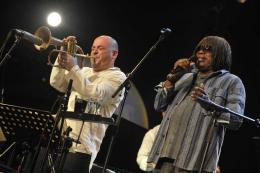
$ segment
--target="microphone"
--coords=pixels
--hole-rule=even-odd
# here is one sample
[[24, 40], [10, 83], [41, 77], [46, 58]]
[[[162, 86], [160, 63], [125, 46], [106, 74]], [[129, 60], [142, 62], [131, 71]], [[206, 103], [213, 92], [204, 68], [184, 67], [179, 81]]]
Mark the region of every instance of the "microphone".
[[169, 28], [162, 28], [160, 32], [163, 34], [169, 34], [173, 31]]
[[198, 102], [202, 105], [206, 106], [208, 109], [213, 110], [220, 112], [230, 112], [229, 108], [227, 108], [217, 104], [209, 99], [206, 99], [202, 97], [198, 97], [198, 95], [196, 98]]
[[[172, 70], [172, 72], [168, 74], [166, 78], [167, 78], [167, 80], [171, 81], [171, 79], [173, 79], [175, 74], [178, 73], [185, 73], [190, 71], [195, 68], [195, 64], [192, 64], [190, 67], [190, 68], [185, 69], [179, 66], [176, 67], [176, 69]], [[190, 56], [188, 59], [188, 61], [193, 62], [197, 61], [196, 60], [196, 56], [194, 55]]]
[[43, 44], [43, 40], [40, 38], [28, 32], [18, 29], [14, 29], [11, 31], [15, 32], [16, 36], [21, 37], [21, 38], [26, 40], [34, 44], [39, 46]]
[[[189, 57], [188, 60], [190, 63], [193, 62], [197, 61], [196, 60], [196, 55], [193, 55]], [[179, 66], [178, 65], [174, 71], [174, 73], [178, 72], [182, 70], [185, 70]], [[194, 64], [190, 66], [191, 69], [195, 68], [195, 64]]]
[[162, 35], [161, 36], [162, 40], [163, 39], [171, 33], [173, 31], [169, 28], [162, 28], [160, 31]]
[[196, 55], [192, 55], [187, 59], [191, 62], [195, 62], [197, 58]]

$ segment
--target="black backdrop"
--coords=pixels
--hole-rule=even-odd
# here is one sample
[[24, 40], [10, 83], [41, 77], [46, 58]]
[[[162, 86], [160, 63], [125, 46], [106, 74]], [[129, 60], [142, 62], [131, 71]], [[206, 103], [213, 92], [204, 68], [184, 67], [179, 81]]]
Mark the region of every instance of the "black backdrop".
[[[3, 1], [0, 7], [1, 15], [0, 43], [2, 44], [9, 31], [15, 27], [33, 33], [39, 27], [46, 24], [47, 13], [56, 10], [62, 14], [63, 22], [59, 28], [51, 28], [53, 36], [61, 39], [68, 35], [75, 35], [80, 46], [88, 53], [94, 37], [104, 34], [111, 35], [119, 41], [120, 55], [116, 63], [125, 73], [130, 72], [157, 40], [159, 36], [161, 28], [168, 27], [172, 29], [172, 34], [161, 43], [157, 48], [146, 60], [134, 76], [132, 80], [139, 91], [145, 103], [149, 118], [149, 124], [151, 128], [161, 121], [160, 114], [153, 110], [153, 101], [155, 94], [152, 87], [164, 78], [176, 60], [181, 57], [189, 57], [192, 53], [194, 46], [204, 35], [217, 35], [225, 37], [231, 44], [233, 52], [233, 61], [232, 72], [242, 78], [247, 92], [247, 98], [245, 115], [254, 118], [259, 118], [259, 97], [260, 99], [258, 76], [258, 57], [259, 39], [256, 26], [258, 6], [256, 0], [247, 0], [244, 4], [234, 0], [203, 0], [193, 1], [184, 0], [180, 1], [174, 0], [149, 1], [145, 2], [135, 1], [98, 1], [94, 2], [83, 0], [72, 1], [66, 0], [25, 1]], [[46, 66], [48, 51], [37, 52], [29, 42], [21, 42], [15, 49], [11, 57], [1, 69], [1, 88], [5, 88], [4, 97], [5, 103], [13, 104], [48, 110], [50, 109], [58, 93], [48, 85], [51, 67]], [[260, 172], [259, 167], [259, 140], [251, 138], [259, 135], [259, 129], [246, 120], [242, 127], [237, 131], [228, 131], [225, 140], [220, 162], [223, 172]], [[12, 43], [12, 39], [7, 43], [7, 49]], [[135, 162], [135, 158], [129, 158], [131, 163]], [[138, 137], [137, 145], [141, 142]], [[130, 147], [125, 147], [126, 152]]]

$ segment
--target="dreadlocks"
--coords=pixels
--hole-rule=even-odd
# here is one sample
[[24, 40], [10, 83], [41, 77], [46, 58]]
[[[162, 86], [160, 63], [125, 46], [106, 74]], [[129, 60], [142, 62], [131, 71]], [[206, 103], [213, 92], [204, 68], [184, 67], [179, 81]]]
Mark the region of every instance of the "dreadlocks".
[[206, 36], [201, 40], [195, 48], [193, 53], [194, 55], [200, 50], [208, 50], [212, 52], [213, 58], [213, 62], [212, 67], [214, 71], [220, 70], [223, 69], [229, 70], [231, 69], [232, 57], [231, 48], [229, 44], [224, 38], [217, 36]]

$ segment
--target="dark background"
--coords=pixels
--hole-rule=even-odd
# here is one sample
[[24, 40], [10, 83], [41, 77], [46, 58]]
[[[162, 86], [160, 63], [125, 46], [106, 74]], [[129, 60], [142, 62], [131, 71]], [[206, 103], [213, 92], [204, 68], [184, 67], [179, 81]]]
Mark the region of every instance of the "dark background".
[[[244, 4], [234, 0], [189, 0], [134, 1], [114, 1], [60, 0], [32, 1], [26, 0], [22, 1], [2, 1], [0, 8], [1, 18], [0, 40], [1, 46], [10, 30], [16, 28], [34, 33], [38, 27], [46, 25], [47, 14], [52, 11], [59, 11], [62, 16], [62, 24], [56, 28], [50, 28], [53, 36], [61, 39], [69, 35], [76, 35], [79, 45], [88, 53], [94, 37], [104, 34], [111, 35], [119, 42], [120, 55], [116, 63], [125, 73], [129, 73], [143, 57], [158, 39], [162, 28], [168, 27], [172, 29], [172, 33], [152, 52], [136, 72], [132, 80], [143, 99], [148, 113], [150, 129], [161, 121], [160, 113], [153, 111], [153, 102], [155, 94], [153, 87], [164, 79], [177, 59], [183, 57], [189, 57], [198, 41], [206, 35], [218, 35], [226, 38], [231, 45], [233, 53], [233, 65], [231, 71], [242, 79], [246, 88], [247, 96], [245, 115], [255, 119], [259, 117], [260, 107], [259, 76], [259, 35], [257, 27], [257, 14], [259, 10], [257, 0], [247, 0]], [[4, 97], [5, 103], [41, 109], [50, 110], [59, 93], [49, 86], [49, 78], [51, 67], [46, 65], [48, 53], [52, 48], [42, 52], [36, 51], [31, 43], [22, 40], [15, 48], [10, 57], [1, 68], [1, 88], [5, 88]], [[222, 172], [226, 173], [245, 172], [260, 173], [260, 140], [255, 138], [260, 137], [259, 130], [250, 121], [245, 121], [239, 131], [228, 131], [225, 140], [220, 161]], [[134, 129], [140, 129], [140, 132], [127, 131], [127, 127], [120, 131], [122, 136], [135, 140], [132, 145], [124, 144], [118, 144], [114, 152], [118, 151], [122, 155], [112, 156], [111, 165], [119, 168], [137, 172], [137, 166], [135, 162], [135, 156], [145, 130], [132, 124]], [[9, 49], [15, 39], [11, 37], [7, 44], [4, 54]], [[119, 164], [114, 158], [118, 158], [119, 162], [123, 160], [129, 164]]]

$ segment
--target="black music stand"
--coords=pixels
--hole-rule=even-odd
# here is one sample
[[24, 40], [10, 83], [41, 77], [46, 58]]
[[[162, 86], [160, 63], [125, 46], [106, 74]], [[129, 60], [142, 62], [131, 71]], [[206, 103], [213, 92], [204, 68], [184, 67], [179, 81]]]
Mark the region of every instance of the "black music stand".
[[115, 121], [114, 118], [109, 118], [103, 117], [100, 115], [92, 114], [88, 113], [76, 112], [66, 111], [62, 111], [61, 113], [63, 118], [67, 119], [71, 119], [78, 120], [84, 122], [89, 122], [105, 124], [110, 125], [115, 125]]
[[[102, 115], [92, 114], [88, 113], [67, 111], [61, 110], [60, 113], [61, 117], [65, 120], [66, 119], [70, 119], [75, 120], [82, 121], [82, 127], [84, 123], [84, 122], [99, 123], [104, 124], [111, 125], [115, 126], [115, 120], [112, 118], [108, 118], [100, 116]], [[67, 155], [69, 151], [69, 147], [71, 147], [72, 143], [73, 142], [80, 143], [79, 138], [80, 134], [81, 136], [81, 131], [78, 135], [78, 139], [76, 140], [74, 140], [67, 135], [64, 137], [64, 141], [65, 145], [60, 149], [61, 151], [60, 155], [60, 159], [57, 159], [55, 164], [56, 164], [57, 171], [58, 173], [62, 172], [65, 162]]]
[[[30, 146], [36, 146], [38, 140], [42, 138], [47, 140], [50, 136], [50, 134], [54, 124], [54, 119], [50, 113], [51, 112], [41, 110], [11, 105], [0, 103], [0, 125], [7, 140], [8, 141], [18, 141], [19, 144], [22, 141], [27, 141]], [[55, 146], [58, 140], [58, 135], [59, 133], [57, 129], [54, 136], [55, 136], [52, 140], [52, 146]]]

